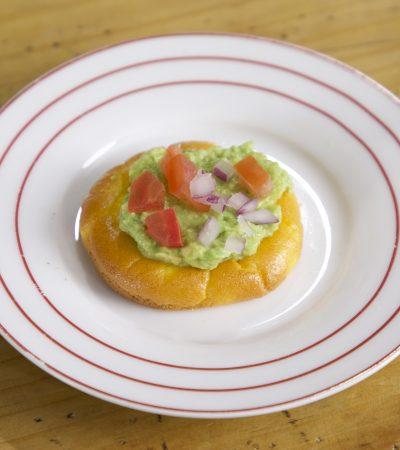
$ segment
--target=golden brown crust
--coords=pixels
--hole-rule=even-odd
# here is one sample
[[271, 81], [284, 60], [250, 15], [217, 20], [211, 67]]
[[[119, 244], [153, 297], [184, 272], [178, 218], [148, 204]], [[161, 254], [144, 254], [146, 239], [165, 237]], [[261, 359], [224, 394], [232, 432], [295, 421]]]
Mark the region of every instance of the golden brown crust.
[[[134, 240], [119, 229], [118, 220], [120, 206], [129, 185], [128, 169], [130, 165], [139, 155], [110, 170], [94, 185], [83, 204], [80, 225], [80, 231], [83, 244], [91, 257], [98, 272], [112, 288], [123, 296], [142, 304], [158, 308], [173, 309], [183, 309], [226, 304], [258, 297], [275, 288], [280, 284], [297, 261], [301, 252], [302, 240], [302, 228], [299, 210], [296, 198], [293, 193], [286, 192], [279, 201], [282, 209], [282, 222], [278, 230], [270, 237], [263, 240], [256, 254], [245, 258], [241, 261], [229, 260], [222, 263], [213, 270], [205, 270], [188, 267], [179, 267], [144, 257], [138, 249]], [[185, 148], [191, 149], [204, 148], [212, 143], [185, 142]]]

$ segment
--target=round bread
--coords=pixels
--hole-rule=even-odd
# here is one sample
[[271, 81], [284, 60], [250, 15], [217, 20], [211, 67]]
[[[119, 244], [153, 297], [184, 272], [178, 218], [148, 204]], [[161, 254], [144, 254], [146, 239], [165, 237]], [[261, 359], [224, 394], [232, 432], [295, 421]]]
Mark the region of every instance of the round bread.
[[[128, 171], [131, 163], [141, 155], [137, 155], [124, 163], [108, 171], [92, 188], [82, 207], [80, 226], [80, 232], [83, 244], [92, 259], [97, 270], [112, 289], [127, 298], [148, 306], [175, 310], [227, 304], [261, 296], [277, 287], [281, 283], [298, 260], [302, 244], [302, 228], [298, 204], [295, 195], [287, 190], [278, 202], [282, 211], [282, 220], [277, 232], [262, 241], [256, 253], [239, 261], [231, 259], [221, 263], [214, 270], [206, 270], [189, 267], [180, 267], [144, 257], [138, 249], [134, 239], [119, 229], [119, 210], [130, 183]], [[201, 142], [184, 142], [184, 149], [193, 150], [212, 146], [214, 144]]]

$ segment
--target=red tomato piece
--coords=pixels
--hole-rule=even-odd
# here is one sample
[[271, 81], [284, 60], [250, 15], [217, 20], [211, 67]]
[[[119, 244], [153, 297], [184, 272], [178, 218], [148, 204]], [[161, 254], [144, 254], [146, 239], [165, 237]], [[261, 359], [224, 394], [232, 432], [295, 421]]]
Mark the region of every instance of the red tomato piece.
[[249, 155], [238, 162], [235, 166], [236, 171], [243, 186], [255, 196], [258, 197], [266, 197], [271, 191], [273, 186], [271, 178], [269, 174], [258, 162], [253, 156]]
[[146, 211], [156, 211], [164, 208], [165, 192], [164, 184], [160, 181], [156, 175], [149, 171], [145, 171], [136, 179], [133, 182], [130, 189], [130, 193], [128, 203], [128, 211], [131, 212], [138, 213]]
[[192, 208], [200, 212], [204, 212], [208, 211], [210, 207], [208, 205], [204, 205], [193, 200], [190, 193], [190, 183], [198, 171], [196, 165], [192, 162], [183, 154], [179, 154], [170, 159], [165, 175], [167, 179], [169, 192], [176, 197]]
[[166, 153], [162, 161], [161, 162], [161, 168], [165, 176], [169, 168], [169, 163], [173, 157], [177, 155], [182, 153], [182, 149], [181, 144], [172, 144], [166, 149]]
[[168, 168], [166, 175], [168, 183], [169, 192], [178, 198], [183, 199], [187, 197], [188, 191], [190, 185], [190, 181], [194, 178], [197, 172], [197, 169], [194, 163], [190, 161], [187, 157], [182, 154], [178, 154], [169, 161]]
[[146, 217], [145, 221], [148, 234], [158, 243], [162, 246], [173, 248], [183, 247], [183, 243], [179, 223], [174, 209], [170, 208], [164, 210], [155, 212]]

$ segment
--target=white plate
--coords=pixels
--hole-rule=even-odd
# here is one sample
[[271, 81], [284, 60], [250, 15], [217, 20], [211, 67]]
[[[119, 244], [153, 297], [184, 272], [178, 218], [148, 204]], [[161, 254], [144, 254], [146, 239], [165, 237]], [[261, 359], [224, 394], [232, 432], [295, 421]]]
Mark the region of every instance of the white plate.
[[[4, 337], [34, 363], [65, 382], [88, 393], [124, 406], [165, 414], [196, 417], [230, 417], [260, 414], [298, 406], [336, 393], [376, 371], [399, 353], [399, 289], [400, 263], [396, 250], [399, 232], [398, 211], [400, 152], [400, 112], [398, 100], [382, 87], [353, 69], [315, 52], [280, 42], [250, 36], [191, 34], [147, 38], [102, 49], [69, 62], [35, 81], [6, 105], [0, 114], [0, 183], [1, 289], [0, 320]], [[104, 285], [76, 239], [80, 204], [95, 180], [109, 168], [141, 150], [185, 139], [207, 139], [226, 145], [253, 140], [257, 148], [283, 164], [292, 174], [301, 207], [305, 233], [303, 253], [297, 266], [281, 286], [267, 297], [229, 306], [197, 311], [167, 312], [145, 308], [122, 299]]]

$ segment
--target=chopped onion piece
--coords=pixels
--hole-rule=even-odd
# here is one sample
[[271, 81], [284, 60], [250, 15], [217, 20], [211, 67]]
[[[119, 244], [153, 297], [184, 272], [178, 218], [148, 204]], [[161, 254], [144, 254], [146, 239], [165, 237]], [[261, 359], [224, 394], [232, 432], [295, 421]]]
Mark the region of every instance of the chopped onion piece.
[[226, 205], [224, 203], [220, 202], [219, 203], [213, 204], [211, 205], [211, 209], [219, 213], [222, 213], [225, 209]]
[[221, 179], [221, 180], [225, 182], [227, 181], [234, 175], [235, 171], [234, 167], [232, 165], [229, 161], [225, 160], [220, 160], [214, 167], [213, 171], [214, 175]]
[[240, 192], [232, 195], [229, 199], [227, 203], [227, 205], [235, 209], [236, 210], [238, 210], [250, 200], [246, 195]]
[[210, 204], [215, 204], [219, 203], [220, 199], [220, 197], [218, 195], [212, 194], [206, 198], [206, 202]]
[[238, 214], [241, 214], [249, 212], [256, 210], [257, 207], [259, 202], [258, 199], [253, 199], [251, 200], [250, 200], [240, 207], [238, 211]]
[[218, 198], [218, 200], [216, 203], [213, 198], [213, 202], [211, 204], [211, 209], [219, 213], [223, 213], [224, 209], [225, 211], [227, 200], [227, 198], [223, 196], [214, 196]]
[[203, 197], [197, 198], [196, 200], [200, 203], [208, 205], [211, 205], [221, 203], [225, 205], [226, 203], [226, 199], [217, 195], [213, 194], [211, 194], [211, 195]]
[[211, 195], [216, 187], [216, 183], [214, 178], [211, 173], [207, 173], [203, 174], [198, 172], [197, 175], [191, 180], [190, 185], [190, 191], [192, 198], [196, 199]]
[[245, 213], [240, 215], [242, 218], [252, 223], [257, 224], [269, 224], [278, 223], [279, 219], [270, 211], [266, 209], [259, 209], [261, 210], [257, 210]]
[[212, 210], [217, 211], [215, 212], [221, 213], [225, 210], [226, 206], [227, 199], [223, 197], [221, 197], [214, 195], [210, 195], [212, 196], [198, 198], [196, 201], [202, 204], [210, 206]]
[[239, 215], [237, 220], [239, 224], [239, 225], [243, 231], [247, 236], [253, 236], [254, 233], [249, 224], [243, 217], [244, 216]]
[[242, 254], [244, 250], [246, 242], [243, 238], [231, 236], [227, 238], [225, 245], [225, 249], [230, 252], [233, 253]]
[[199, 240], [201, 244], [207, 247], [211, 245], [211, 244], [218, 236], [220, 232], [220, 225], [218, 221], [214, 217], [210, 217], [206, 222], [200, 231], [198, 236], [198, 240]]

